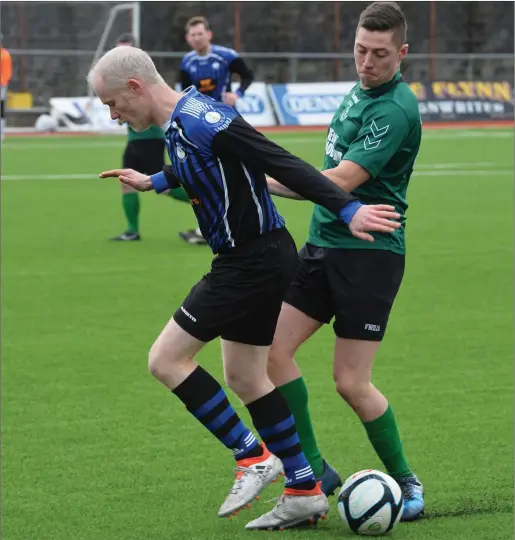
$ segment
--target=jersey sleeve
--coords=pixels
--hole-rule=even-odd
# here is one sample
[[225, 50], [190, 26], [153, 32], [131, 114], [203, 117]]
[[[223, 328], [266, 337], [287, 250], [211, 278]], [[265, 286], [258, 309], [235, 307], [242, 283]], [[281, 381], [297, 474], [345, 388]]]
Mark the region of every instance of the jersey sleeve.
[[380, 100], [371, 103], [363, 112], [363, 124], [357, 136], [342, 159], [354, 162], [364, 168], [372, 178], [376, 177], [404, 143], [409, 133], [409, 121], [403, 109], [394, 103]]
[[223, 57], [228, 64], [229, 64], [235, 59], [239, 57], [238, 53], [234, 50], [229, 48], [221, 47], [215, 49], [216, 53]]
[[240, 76], [241, 80], [240, 85], [236, 91], [236, 94], [242, 97], [246, 91], [252, 83], [254, 78], [253, 72], [249, 68], [241, 57], [236, 56], [229, 65], [229, 71], [236, 74]]
[[193, 83], [190, 74], [185, 69], [181, 69], [180, 74], [180, 78], [181, 90], [183, 91], [193, 85]]
[[250, 168], [267, 174], [303, 197], [328, 209], [338, 216], [346, 204], [357, 199], [338, 187], [316, 169], [270, 140], [254, 128], [239, 115], [223, 130], [216, 134], [213, 141], [213, 152], [223, 158], [238, 159]]
[[150, 176], [152, 186], [156, 193], [161, 193], [169, 189], [174, 189], [181, 188], [179, 181], [174, 174], [171, 165], [165, 165], [163, 170]]
[[189, 59], [189, 53], [185, 55], [184, 55], [181, 61], [180, 68], [181, 71], [186, 70], [186, 66]]

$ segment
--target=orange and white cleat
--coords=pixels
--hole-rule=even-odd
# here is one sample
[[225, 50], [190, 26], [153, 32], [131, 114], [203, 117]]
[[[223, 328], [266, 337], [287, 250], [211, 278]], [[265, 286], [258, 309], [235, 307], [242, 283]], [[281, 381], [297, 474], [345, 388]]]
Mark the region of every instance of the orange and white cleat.
[[249, 458], [237, 461], [237, 466], [235, 470], [236, 476], [234, 484], [226, 499], [220, 508], [218, 514], [219, 517], [224, 517], [236, 514], [240, 510], [246, 507], [255, 499], [259, 498], [259, 494], [269, 485], [277, 479], [283, 472], [282, 462], [274, 455], [262, 443], [263, 455], [255, 458]]
[[246, 530], [281, 530], [297, 526], [299, 524], [307, 521], [311, 521], [315, 522], [318, 518], [324, 519], [329, 509], [329, 503], [327, 498], [321, 489], [320, 481], [315, 488], [309, 491], [286, 488], [284, 492], [278, 500], [275, 507], [271, 511], [252, 521], [246, 525]]

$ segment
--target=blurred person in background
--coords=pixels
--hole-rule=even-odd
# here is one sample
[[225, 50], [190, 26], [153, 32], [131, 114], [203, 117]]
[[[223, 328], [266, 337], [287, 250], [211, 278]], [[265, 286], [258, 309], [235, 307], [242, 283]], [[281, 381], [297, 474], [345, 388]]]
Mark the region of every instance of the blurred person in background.
[[[12, 77], [12, 58], [7, 48], [1, 47], [0, 54], [0, 113], [1, 121], [0, 126], [1, 138], [2, 142], [5, 136], [6, 120], [7, 91], [8, 85]], [[0, 34], [0, 41], [2, 37]]]
[[[183, 91], [192, 85], [196, 87], [199, 92], [234, 107], [237, 100], [241, 98], [253, 81], [253, 73], [236, 51], [222, 46], [211, 44], [212, 34], [207, 20], [203, 17], [198, 16], [190, 19], [187, 23], [185, 29], [187, 42], [193, 49], [182, 58], [180, 73], [181, 86]], [[234, 93], [231, 89], [232, 74], [240, 75], [240, 85]]]

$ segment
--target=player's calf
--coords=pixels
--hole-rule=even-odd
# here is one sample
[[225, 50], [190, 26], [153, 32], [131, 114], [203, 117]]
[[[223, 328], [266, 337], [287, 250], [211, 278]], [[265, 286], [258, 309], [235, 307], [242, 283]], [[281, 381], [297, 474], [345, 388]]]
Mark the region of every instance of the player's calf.
[[221, 516], [232, 514], [246, 505], [280, 474], [282, 468], [281, 461], [261, 446], [254, 435], [243, 423], [229, 402], [225, 393], [219, 383], [192, 359], [204, 344], [184, 331], [172, 318], [152, 347], [149, 357], [149, 368], [153, 376], [170, 389], [184, 404], [187, 410], [227, 448], [231, 450], [237, 461], [237, 471], [235, 484], [219, 512]]

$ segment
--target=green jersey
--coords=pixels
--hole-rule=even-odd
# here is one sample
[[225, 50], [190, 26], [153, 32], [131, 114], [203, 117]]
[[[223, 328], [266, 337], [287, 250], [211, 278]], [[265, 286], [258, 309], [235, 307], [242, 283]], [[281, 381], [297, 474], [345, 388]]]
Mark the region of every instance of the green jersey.
[[134, 130], [129, 126], [128, 129], [128, 140], [129, 142], [137, 140], [148, 139], [164, 139], [164, 134], [159, 126], [152, 125], [144, 131], [138, 132]]
[[393, 233], [372, 233], [375, 242], [368, 242], [355, 238], [345, 224], [331, 212], [317, 204], [314, 209], [307, 242], [318, 247], [352, 249], [377, 249], [388, 250], [401, 254], [405, 254], [405, 214], [407, 207], [406, 195], [408, 184], [420, 146], [422, 129], [417, 99], [398, 71], [391, 81], [378, 88], [363, 90], [358, 83], [345, 98], [336, 113], [328, 129], [323, 170], [337, 167], [342, 160], [352, 161], [364, 168], [371, 175], [367, 181], [352, 192], [363, 204], [392, 204], [401, 215], [402, 226]]

